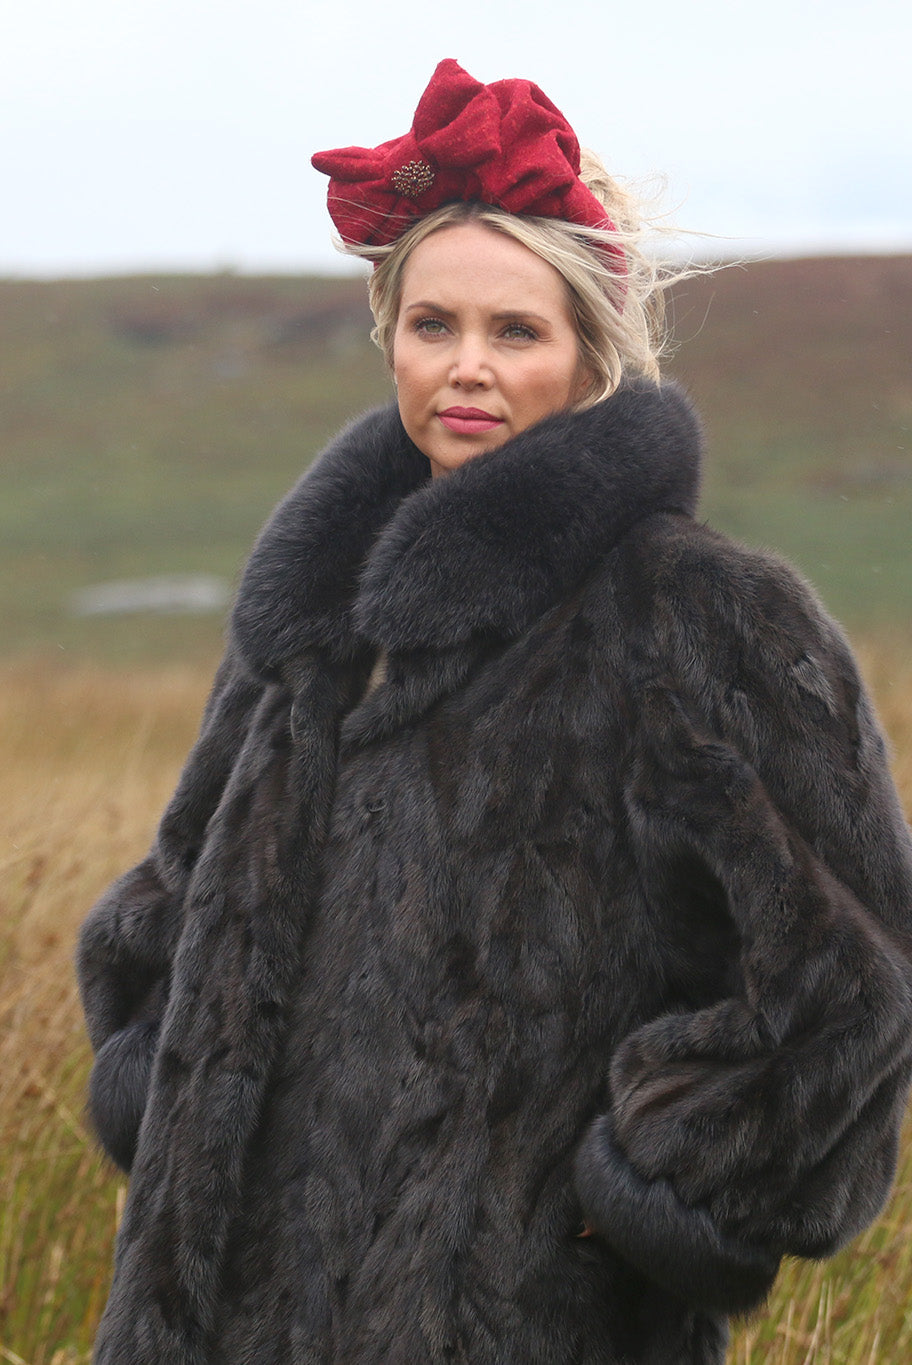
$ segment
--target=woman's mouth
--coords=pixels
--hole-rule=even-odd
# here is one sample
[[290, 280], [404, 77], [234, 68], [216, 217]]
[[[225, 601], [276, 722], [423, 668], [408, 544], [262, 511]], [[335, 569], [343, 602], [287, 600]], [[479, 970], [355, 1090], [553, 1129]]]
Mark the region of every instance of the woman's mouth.
[[452, 407], [438, 413], [439, 420], [450, 430], [462, 434], [477, 434], [493, 430], [503, 424], [503, 419], [497, 418], [483, 410], [472, 408]]

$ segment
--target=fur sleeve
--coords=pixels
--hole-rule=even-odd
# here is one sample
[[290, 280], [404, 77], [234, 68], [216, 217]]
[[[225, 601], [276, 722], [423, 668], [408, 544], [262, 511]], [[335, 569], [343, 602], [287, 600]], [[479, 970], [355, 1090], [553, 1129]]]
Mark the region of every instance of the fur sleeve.
[[82, 927], [77, 948], [77, 974], [89, 1035], [96, 1056], [89, 1089], [89, 1110], [100, 1141], [119, 1166], [130, 1169], [158, 1036], [158, 1026], [167, 1000], [171, 964], [182, 925], [184, 897], [209, 820], [220, 799], [263, 685], [252, 679], [228, 652], [217, 674], [198, 736], [146, 859], [115, 881], [93, 908]]
[[644, 1270], [696, 1302], [731, 1311], [749, 1307], [766, 1293], [781, 1255], [827, 1256], [877, 1216], [891, 1185], [912, 1063], [912, 847], [886, 765], [885, 748], [846, 645], [805, 588], [783, 565], [715, 544], [710, 555], [678, 562], [679, 612], [641, 683], [640, 727], [626, 801], [645, 865], [664, 870], [664, 886], [696, 862], [721, 890], [740, 939], [740, 987], [735, 995], [693, 1012], [666, 1015], [639, 1028], [619, 1047], [611, 1069], [612, 1110], [594, 1123], [579, 1155], [576, 1175], [589, 1222]]

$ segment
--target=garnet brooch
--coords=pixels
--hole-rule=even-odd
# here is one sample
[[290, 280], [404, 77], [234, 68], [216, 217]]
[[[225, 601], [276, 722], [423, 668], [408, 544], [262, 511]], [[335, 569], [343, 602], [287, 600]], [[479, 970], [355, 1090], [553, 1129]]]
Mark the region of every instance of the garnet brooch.
[[394, 172], [391, 177], [391, 182], [393, 186], [402, 196], [414, 199], [418, 197], [433, 185], [435, 178], [435, 173], [427, 162], [420, 160], [414, 160], [407, 163]]

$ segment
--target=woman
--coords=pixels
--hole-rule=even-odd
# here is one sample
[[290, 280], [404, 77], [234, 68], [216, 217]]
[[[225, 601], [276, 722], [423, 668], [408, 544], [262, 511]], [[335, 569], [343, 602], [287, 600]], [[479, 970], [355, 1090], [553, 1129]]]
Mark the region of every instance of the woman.
[[78, 967], [94, 1048], [92, 1108], [102, 1141], [133, 1178], [96, 1360], [121, 1365], [161, 1362], [459, 1362], [533, 1365], [721, 1362], [728, 1316], [761, 1303], [785, 1254], [826, 1256], [875, 1216], [890, 1186], [912, 1055], [912, 847], [886, 767], [884, 746], [845, 641], [804, 584], [781, 562], [730, 543], [695, 520], [700, 433], [680, 391], [654, 382], [649, 268], [636, 251], [634, 227], [583, 183], [573, 131], [537, 88], [521, 80], [481, 86], [450, 60], [439, 65], [406, 137], [380, 147], [322, 154], [334, 219], [349, 247], [376, 260], [371, 299], [398, 401], [350, 426], [277, 509], [248, 563], [203, 729], [148, 858], [109, 890], [83, 929]]

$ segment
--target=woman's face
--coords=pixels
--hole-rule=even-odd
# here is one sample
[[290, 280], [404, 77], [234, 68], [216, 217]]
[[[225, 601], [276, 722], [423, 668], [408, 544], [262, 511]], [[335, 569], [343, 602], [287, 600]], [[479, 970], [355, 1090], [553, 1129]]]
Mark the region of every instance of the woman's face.
[[402, 294], [394, 339], [393, 366], [402, 421], [411, 440], [428, 457], [434, 477], [451, 471], [482, 452], [493, 449], [549, 414], [573, 405], [586, 386], [587, 376], [580, 363], [578, 342], [561, 275], [549, 264], [520, 243], [481, 224], [468, 222], [434, 232], [415, 247], [404, 266]]

